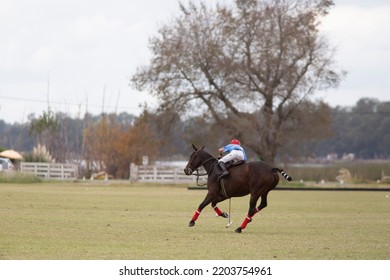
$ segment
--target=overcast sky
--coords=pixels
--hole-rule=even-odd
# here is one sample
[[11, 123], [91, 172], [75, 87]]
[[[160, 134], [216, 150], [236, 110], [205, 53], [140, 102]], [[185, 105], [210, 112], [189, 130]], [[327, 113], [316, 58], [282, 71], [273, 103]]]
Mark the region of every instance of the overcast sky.
[[[9, 123], [26, 122], [29, 114], [34, 113], [38, 116], [50, 106], [52, 110], [68, 113], [73, 117], [82, 116], [87, 111], [96, 114], [103, 112], [126, 112], [136, 114], [140, 112], [139, 104], [154, 100], [145, 93], [138, 93], [129, 86], [129, 80], [138, 66], [147, 64], [149, 56], [148, 38], [156, 34], [158, 27], [178, 13], [178, 0], [0, 0], [0, 119]], [[331, 44], [338, 49], [336, 59], [341, 67], [349, 73], [338, 89], [316, 94], [331, 105], [352, 106], [362, 97], [374, 97], [382, 101], [390, 101], [390, 35], [389, 31], [390, 9], [390, 0], [335, 0], [336, 5], [324, 20], [323, 31], [329, 39]]]

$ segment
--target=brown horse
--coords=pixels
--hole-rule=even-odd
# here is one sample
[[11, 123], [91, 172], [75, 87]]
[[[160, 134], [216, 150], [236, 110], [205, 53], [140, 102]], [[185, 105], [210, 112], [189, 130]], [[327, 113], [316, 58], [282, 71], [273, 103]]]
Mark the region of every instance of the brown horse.
[[[217, 206], [218, 203], [232, 197], [240, 197], [250, 194], [249, 208], [247, 216], [241, 225], [234, 231], [241, 233], [246, 227], [248, 223], [252, 221], [252, 217], [258, 212], [267, 206], [267, 194], [278, 185], [279, 179], [277, 172], [281, 173], [289, 182], [293, 179], [281, 169], [272, 167], [266, 163], [261, 161], [251, 162], [229, 168], [229, 176], [219, 181], [218, 177], [222, 170], [219, 166], [217, 159], [204, 150], [204, 146], [199, 148], [192, 144], [194, 150], [191, 155], [187, 165], [184, 170], [185, 174], [190, 175], [202, 165], [208, 174], [207, 186], [208, 190], [207, 195], [194, 214], [189, 224], [190, 227], [194, 226], [197, 219], [203, 209], [210, 203], [217, 215], [225, 218], [229, 217], [227, 213], [221, 211]], [[261, 196], [261, 202], [256, 209], [257, 201]]]

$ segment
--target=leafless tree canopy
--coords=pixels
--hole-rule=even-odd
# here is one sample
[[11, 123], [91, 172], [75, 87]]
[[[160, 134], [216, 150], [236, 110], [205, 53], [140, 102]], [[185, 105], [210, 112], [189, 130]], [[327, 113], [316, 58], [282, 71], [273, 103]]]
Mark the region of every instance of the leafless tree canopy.
[[[172, 108], [189, 116], [202, 114], [211, 117], [233, 137], [239, 137], [245, 145], [252, 148], [262, 159], [273, 162], [279, 148], [289, 143], [291, 131], [310, 125], [312, 131], [319, 130], [328, 122], [325, 117], [316, 115], [326, 113], [323, 103], [313, 103], [308, 99], [318, 90], [337, 86], [344, 74], [337, 66], [333, 58], [334, 52], [318, 29], [321, 17], [325, 16], [333, 4], [333, 1], [287, 0], [272, 1], [264, 0], [237, 0], [230, 5], [221, 3], [211, 7], [208, 2], [198, 5], [192, 3], [180, 5], [182, 13], [160, 28], [157, 35], [151, 38], [150, 47], [153, 56], [149, 65], [139, 68], [132, 78], [132, 82], [137, 89], [152, 92], [159, 100], [162, 108]], [[311, 117], [303, 118], [302, 108], [306, 109], [309, 105]], [[307, 137], [317, 137], [317, 133], [309, 133]], [[306, 137], [301, 134], [297, 137]]]

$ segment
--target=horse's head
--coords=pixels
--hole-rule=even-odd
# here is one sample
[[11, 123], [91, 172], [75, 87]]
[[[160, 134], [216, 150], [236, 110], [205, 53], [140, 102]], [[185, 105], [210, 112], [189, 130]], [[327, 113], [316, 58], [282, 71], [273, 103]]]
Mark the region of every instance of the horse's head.
[[201, 166], [203, 164], [204, 160], [204, 153], [202, 153], [205, 146], [198, 148], [193, 144], [192, 145], [192, 146], [194, 150], [191, 155], [189, 160], [185, 168], [184, 169], [185, 174], [187, 175], [191, 175], [193, 172], [195, 170]]

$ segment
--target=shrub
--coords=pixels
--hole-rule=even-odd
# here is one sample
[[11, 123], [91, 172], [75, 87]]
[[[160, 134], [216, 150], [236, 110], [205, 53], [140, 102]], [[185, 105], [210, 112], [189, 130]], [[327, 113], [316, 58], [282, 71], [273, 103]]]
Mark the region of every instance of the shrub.
[[48, 151], [44, 145], [42, 145], [38, 144], [37, 147], [34, 147], [32, 153], [26, 154], [24, 156], [24, 161], [27, 162], [41, 162], [54, 163], [55, 161], [50, 154], [50, 152]]

